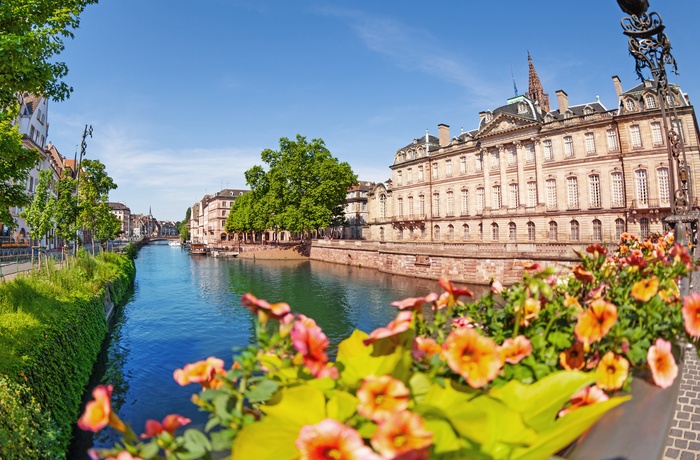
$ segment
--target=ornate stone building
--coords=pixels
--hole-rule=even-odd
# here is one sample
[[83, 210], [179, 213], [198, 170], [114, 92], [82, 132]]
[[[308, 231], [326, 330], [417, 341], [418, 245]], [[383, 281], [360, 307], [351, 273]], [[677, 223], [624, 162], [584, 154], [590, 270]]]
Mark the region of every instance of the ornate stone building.
[[[619, 77], [612, 77], [618, 98], [618, 106], [609, 111], [599, 100], [570, 106], [568, 96], [563, 90], [556, 91], [558, 109], [550, 110], [548, 98], [528, 55], [530, 67], [529, 93], [508, 99], [506, 105], [479, 113], [478, 128], [451, 138], [449, 125], [438, 125], [438, 136], [419, 137], [396, 152], [390, 180], [371, 189], [368, 198], [369, 223], [363, 236], [376, 241], [474, 242], [579, 244], [617, 241], [622, 231], [644, 236], [664, 230], [663, 218], [671, 212], [668, 159], [663, 123], [653, 82], [646, 81], [624, 92]], [[700, 177], [697, 120], [687, 95], [677, 85], [670, 85], [672, 94], [667, 102], [680, 119], [675, 129], [680, 132], [690, 167], [691, 178]]]

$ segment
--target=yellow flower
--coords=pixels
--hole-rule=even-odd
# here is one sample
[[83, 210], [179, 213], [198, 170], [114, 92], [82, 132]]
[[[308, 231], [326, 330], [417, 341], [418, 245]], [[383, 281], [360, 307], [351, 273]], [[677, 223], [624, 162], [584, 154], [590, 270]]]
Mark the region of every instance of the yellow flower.
[[600, 361], [596, 370], [597, 382], [597, 386], [606, 391], [614, 391], [622, 388], [628, 376], [629, 363], [623, 356], [615, 355], [612, 351], [608, 351]]
[[593, 301], [585, 312], [580, 316], [574, 330], [577, 339], [584, 344], [585, 350], [592, 343], [598, 342], [606, 335], [617, 321], [617, 309], [615, 305], [599, 297]]
[[644, 279], [637, 282], [633, 285], [630, 293], [631, 297], [641, 302], [648, 302], [651, 298], [657, 294], [658, 290], [659, 283], [659, 279], [655, 276], [648, 279]]

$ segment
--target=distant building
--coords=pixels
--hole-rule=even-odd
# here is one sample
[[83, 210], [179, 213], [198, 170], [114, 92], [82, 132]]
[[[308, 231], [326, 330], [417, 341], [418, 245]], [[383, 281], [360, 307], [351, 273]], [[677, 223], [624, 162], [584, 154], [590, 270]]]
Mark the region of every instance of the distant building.
[[376, 184], [366, 181], [359, 181], [358, 185], [349, 188], [346, 195], [346, 204], [344, 209], [345, 225], [342, 232], [342, 238], [349, 239], [363, 239], [362, 229], [368, 222], [368, 210], [367, 206], [368, 198], [368, 191]]
[[221, 247], [228, 246], [233, 240], [236, 234], [229, 234], [225, 229], [225, 224], [231, 209], [236, 199], [249, 191], [234, 189], [224, 189], [212, 195], [206, 195], [192, 206], [190, 225], [190, 233], [191, 241], [195, 243], [203, 243], [213, 247]]
[[110, 212], [116, 216], [120, 220], [121, 224], [121, 238], [129, 238], [133, 235], [132, 228], [132, 224], [131, 213], [130, 208], [123, 203], [113, 202], [109, 202]]

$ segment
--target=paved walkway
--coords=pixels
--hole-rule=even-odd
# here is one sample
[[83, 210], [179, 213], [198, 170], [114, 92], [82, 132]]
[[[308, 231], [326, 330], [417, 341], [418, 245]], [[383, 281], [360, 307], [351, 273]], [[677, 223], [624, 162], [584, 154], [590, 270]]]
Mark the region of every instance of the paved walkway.
[[667, 446], [662, 460], [700, 460], [700, 363], [695, 349], [686, 349], [685, 360], [674, 417], [667, 441]]

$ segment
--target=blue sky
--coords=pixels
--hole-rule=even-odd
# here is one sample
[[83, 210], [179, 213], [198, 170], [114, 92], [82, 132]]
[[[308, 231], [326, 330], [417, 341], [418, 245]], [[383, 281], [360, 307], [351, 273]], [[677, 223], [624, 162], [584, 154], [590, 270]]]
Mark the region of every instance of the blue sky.
[[[545, 90], [556, 109], [555, 90], [564, 89], [572, 105], [595, 101], [597, 96], [609, 110], [617, 103], [611, 75], [619, 75], [626, 90], [638, 83], [619, 21], [624, 16], [614, 0], [449, 1], [432, 3], [415, 1], [213, 0], [104, 0], [85, 9], [80, 26], [60, 57], [70, 68], [66, 81], [75, 90], [69, 100], [49, 105], [50, 139], [66, 157], [73, 158], [86, 123], [94, 127], [93, 139], [88, 139], [87, 156], [101, 160], [118, 185], [109, 199], [126, 203], [134, 213], [146, 213], [150, 207], [158, 219], [181, 220], [187, 208], [204, 195], [225, 188], [246, 188], [243, 171], [260, 162], [260, 152], [266, 148], [278, 149], [280, 137], [322, 138], [334, 156], [350, 164], [361, 180], [385, 181], [396, 150], [429, 131], [436, 135], [439, 122], [449, 124], [453, 135], [477, 127], [479, 112], [501, 106], [514, 94], [511, 67], [520, 95], [528, 91], [527, 51], [531, 55]], [[662, 15], [681, 75], [669, 77], [694, 99], [700, 98], [699, 0], [651, 0], [651, 9]]]

